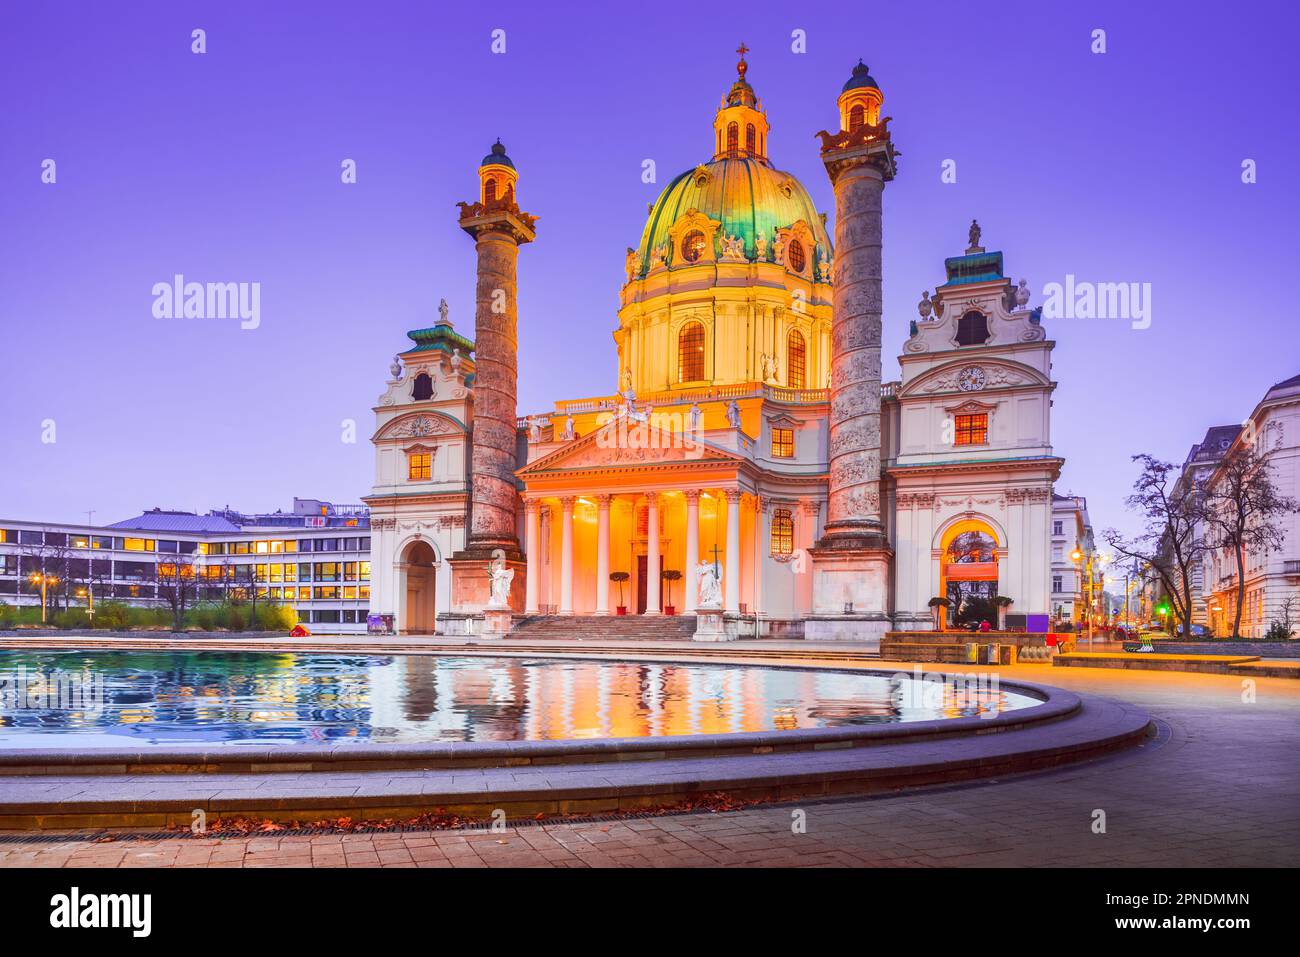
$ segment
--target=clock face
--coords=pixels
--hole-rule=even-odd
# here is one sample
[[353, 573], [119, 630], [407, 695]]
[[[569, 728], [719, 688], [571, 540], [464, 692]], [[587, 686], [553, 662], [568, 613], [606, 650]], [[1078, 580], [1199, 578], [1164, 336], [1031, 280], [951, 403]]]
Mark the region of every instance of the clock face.
[[965, 392], [978, 391], [984, 388], [986, 383], [986, 375], [984, 370], [977, 366], [969, 366], [964, 368], [958, 373], [957, 382], [959, 388]]

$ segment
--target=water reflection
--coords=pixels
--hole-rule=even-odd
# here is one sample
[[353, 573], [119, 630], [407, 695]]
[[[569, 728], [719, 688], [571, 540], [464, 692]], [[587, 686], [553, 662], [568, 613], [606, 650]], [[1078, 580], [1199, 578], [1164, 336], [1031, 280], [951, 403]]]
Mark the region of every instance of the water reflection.
[[[233, 653], [68, 652], [50, 653], [0, 652], [0, 747], [103, 746], [152, 744], [321, 743], [492, 741], [656, 736], [834, 727], [976, 715], [1037, 704], [1034, 699], [986, 687], [923, 688], [912, 678], [732, 666], [459, 657]], [[32, 689], [62, 687], [70, 677], [91, 682], [98, 700], [32, 693]]]

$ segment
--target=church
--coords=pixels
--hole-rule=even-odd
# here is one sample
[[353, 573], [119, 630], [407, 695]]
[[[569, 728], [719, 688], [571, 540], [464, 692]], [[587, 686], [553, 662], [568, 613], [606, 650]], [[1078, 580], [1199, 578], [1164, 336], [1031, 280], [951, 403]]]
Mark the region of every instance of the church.
[[768, 155], [769, 118], [750, 82], [743, 46], [736, 76], [714, 117], [710, 157], [672, 179], [652, 206], [638, 242], [626, 252], [609, 394], [556, 400], [552, 408], [521, 415], [516, 406], [517, 256], [537, 235], [536, 218], [521, 208], [520, 173], [499, 140], [478, 167], [479, 196], [461, 205], [458, 225], [475, 241], [478, 265], [474, 341], [456, 332], [444, 305], [434, 326], [411, 331], [375, 409], [375, 484], [365, 499], [372, 517], [372, 614], [392, 614], [399, 632], [504, 636], [559, 617], [608, 616], [605, 634], [655, 618], [665, 634], [690, 635], [698, 607], [718, 605], [726, 638], [756, 635], [873, 642], [892, 630], [923, 630], [978, 621], [1044, 628], [1050, 605], [1050, 527], [1053, 487], [1063, 463], [1051, 447], [1052, 347], [1024, 280], [1014, 285], [972, 221], [966, 248], [944, 262], [937, 288], [924, 293], [899, 354], [901, 380], [882, 383], [882, 218], [884, 189], [897, 171], [881, 88], [860, 61], [839, 93], [835, 132], [821, 132], [821, 157], [834, 188], [835, 215], [817, 209], [806, 188]]

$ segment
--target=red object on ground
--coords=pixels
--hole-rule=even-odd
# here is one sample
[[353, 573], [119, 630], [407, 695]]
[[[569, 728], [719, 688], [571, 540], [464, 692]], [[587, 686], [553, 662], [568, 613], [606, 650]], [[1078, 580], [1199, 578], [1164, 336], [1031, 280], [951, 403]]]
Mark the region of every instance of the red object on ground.
[[1053, 646], [1057, 645], [1058, 641], [1058, 635], [1050, 633], [1046, 637], [1046, 644], [1049, 646]]
[[310, 631], [300, 624], [296, 624], [292, 629], [289, 636], [297, 638], [306, 637], [311, 635]]

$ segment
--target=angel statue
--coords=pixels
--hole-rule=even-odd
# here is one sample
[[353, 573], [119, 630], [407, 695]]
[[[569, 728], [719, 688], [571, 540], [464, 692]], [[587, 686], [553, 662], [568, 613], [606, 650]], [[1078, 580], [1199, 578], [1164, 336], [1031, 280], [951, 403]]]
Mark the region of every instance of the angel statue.
[[741, 426], [741, 413], [737, 402], [733, 400], [727, 405], [726, 415], [729, 426], [734, 429], [739, 429]]
[[441, 298], [439, 303], [438, 310], [440, 318], [440, 324], [449, 324], [448, 319], [449, 308], [445, 298]]
[[715, 562], [701, 561], [697, 567], [698, 589], [698, 605], [702, 608], [717, 608], [721, 606], [721, 592], [719, 571]]
[[509, 594], [515, 572], [502, 562], [491, 561], [488, 565], [490, 581], [490, 598], [489, 607], [507, 608], [509, 604]]

